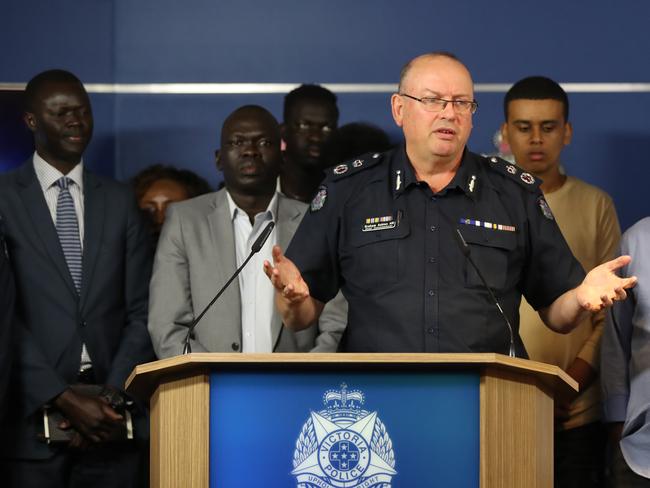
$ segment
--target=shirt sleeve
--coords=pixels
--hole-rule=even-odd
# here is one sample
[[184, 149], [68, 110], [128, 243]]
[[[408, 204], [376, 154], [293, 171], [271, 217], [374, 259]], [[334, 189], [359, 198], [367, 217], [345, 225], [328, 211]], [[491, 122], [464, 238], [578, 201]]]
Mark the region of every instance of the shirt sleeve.
[[[160, 358], [166, 358], [181, 354], [188, 330], [187, 326], [179, 324], [189, 324], [195, 319], [189, 273], [189, 263], [184, 241], [181, 217], [173, 204], [168, 208], [166, 217], [158, 243], [150, 286], [148, 328], [156, 355]], [[209, 352], [197, 339], [190, 338], [190, 344], [193, 352]]]
[[11, 366], [12, 338], [12, 332], [14, 320], [13, 313], [13, 307], [15, 295], [15, 290], [9, 262], [5, 252], [5, 247], [4, 238], [2, 234], [2, 223], [0, 218], [0, 289], [2, 292], [0, 295], [0, 422], [2, 422], [5, 410], [8, 406], [9, 398], [7, 394], [10, 377]]
[[309, 352], [337, 352], [339, 343], [345, 330], [347, 325], [348, 303], [340, 291], [334, 298], [326, 304], [318, 320], [318, 334], [315, 340], [315, 347]]
[[630, 358], [630, 349], [632, 328], [631, 321], [634, 307], [632, 297], [628, 297], [626, 301], [616, 303], [608, 314], [601, 345], [601, 382], [604, 420], [608, 422], [617, 422], [625, 420], [629, 393], [629, 381], [627, 364]]
[[[628, 298], [623, 301], [617, 301], [608, 312], [602, 338], [600, 362], [601, 368], [601, 381], [604, 421], [609, 422], [620, 422], [625, 421], [629, 394], [629, 371], [628, 366], [631, 356], [631, 345], [634, 313], [636, 306], [635, 289], [628, 290]], [[629, 251], [625, 236], [621, 244], [621, 253], [626, 255]], [[628, 276], [630, 267], [626, 266], [621, 269], [621, 276]]]
[[337, 201], [337, 185], [327, 181], [320, 187], [315, 198], [293, 237], [286, 254], [297, 266], [309, 288], [311, 296], [324, 303], [328, 302], [336, 295], [340, 288], [340, 272], [338, 250], [338, 242], [340, 230], [339, 210], [342, 206], [341, 202]]
[[134, 197], [128, 189], [123, 189], [125, 201], [125, 215], [126, 230], [124, 239], [124, 266], [123, 301], [125, 312], [124, 324], [121, 331], [119, 344], [113, 355], [109, 372], [106, 380], [106, 384], [122, 389], [127, 378], [136, 365], [154, 359], [154, 352], [152, 348], [150, 336], [147, 331], [147, 311], [149, 284], [152, 262], [150, 237], [142, 214], [138, 208]]
[[[595, 241], [597, 263], [601, 264], [610, 260], [614, 259], [620, 245], [621, 232], [615, 208], [611, 199], [607, 196], [598, 203], [598, 216], [596, 227], [600, 231]], [[583, 360], [597, 370], [599, 366], [600, 341], [602, 336], [606, 313], [602, 312], [592, 315], [592, 332], [589, 338], [585, 342], [578, 354], [577, 357]]]
[[550, 305], [561, 295], [579, 285], [584, 278], [585, 274], [583, 268], [573, 255], [550, 211], [544, 211], [548, 208], [541, 191], [527, 192], [526, 199], [529, 253], [522, 282], [522, 293], [533, 308], [537, 311]]

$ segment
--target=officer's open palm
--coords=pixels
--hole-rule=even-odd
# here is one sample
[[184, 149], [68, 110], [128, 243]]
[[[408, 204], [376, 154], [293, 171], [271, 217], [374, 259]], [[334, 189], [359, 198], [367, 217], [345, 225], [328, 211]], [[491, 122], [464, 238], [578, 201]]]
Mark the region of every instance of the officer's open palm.
[[588, 273], [583, 282], [576, 290], [579, 303], [582, 308], [593, 312], [597, 312], [604, 308], [611, 307], [614, 301], [622, 300], [626, 299], [627, 295], [625, 290], [634, 287], [637, 281], [637, 277], [620, 277], [616, 274], [616, 270], [628, 264], [631, 260], [630, 256], [620, 256], [593, 269]]
[[277, 291], [281, 294], [284, 299], [291, 303], [296, 303], [301, 302], [310, 296], [308, 285], [303, 279], [300, 272], [293, 262], [284, 255], [280, 247], [276, 245], [272, 249], [273, 265], [268, 261], [264, 261], [264, 271]]

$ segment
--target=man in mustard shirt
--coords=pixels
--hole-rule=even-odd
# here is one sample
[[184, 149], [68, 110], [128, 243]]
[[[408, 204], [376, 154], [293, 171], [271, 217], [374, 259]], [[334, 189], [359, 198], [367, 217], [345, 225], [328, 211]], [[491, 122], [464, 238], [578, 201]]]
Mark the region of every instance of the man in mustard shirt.
[[[507, 93], [504, 101], [505, 121], [502, 127], [502, 135], [510, 147], [517, 164], [544, 182], [540, 185], [545, 198], [539, 202], [545, 216], [556, 221], [571, 250], [586, 271], [615, 257], [620, 237], [620, 228], [612, 200], [605, 192], [585, 182], [564, 173], [560, 163], [561, 151], [571, 142], [572, 128], [568, 119], [569, 103], [567, 94], [555, 81], [536, 75], [520, 80]], [[559, 366], [579, 382], [580, 391], [573, 398], [556, 399], [555, 471], [555, 487], [589, 487], [602, 486], [605, 445], [605, 436], [600, 420], [600, 403], [598, 379], [598, 350], [603, 328], [604, 314], [595, 314], [584, 320], [568, 334], [559, 334], [545, 327], [539, 316], [523, 297], [520, 309], [520, 334], [531, 359]]]

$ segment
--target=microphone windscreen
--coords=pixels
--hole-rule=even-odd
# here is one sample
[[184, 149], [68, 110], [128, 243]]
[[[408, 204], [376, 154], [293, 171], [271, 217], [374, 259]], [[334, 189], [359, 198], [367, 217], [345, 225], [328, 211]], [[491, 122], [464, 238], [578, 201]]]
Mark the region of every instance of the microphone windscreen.
[[255, 253], [259, 252], [270, 235], [275, 225], [273, 221], [269, 222], [260, 235], [253, 244], [251, 248], [251, 252]]

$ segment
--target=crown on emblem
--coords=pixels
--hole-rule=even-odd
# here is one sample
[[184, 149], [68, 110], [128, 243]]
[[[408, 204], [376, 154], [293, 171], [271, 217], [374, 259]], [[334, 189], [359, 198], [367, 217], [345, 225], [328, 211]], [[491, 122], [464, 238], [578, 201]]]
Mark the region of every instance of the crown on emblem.
[[346, 412], [353, 414], [359, 413], [364, 402], [364, 394], [358, 390], [354, 390], [348, 391], [348, 387], [346, 383], [341, 383], [341, 390], [330, 390], [326, 391], [323, 397], [323, 402], [328, 411], [336, 411], [340, 415]]

